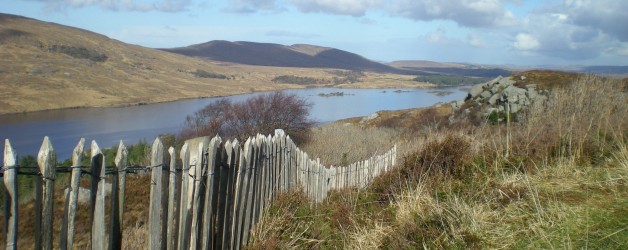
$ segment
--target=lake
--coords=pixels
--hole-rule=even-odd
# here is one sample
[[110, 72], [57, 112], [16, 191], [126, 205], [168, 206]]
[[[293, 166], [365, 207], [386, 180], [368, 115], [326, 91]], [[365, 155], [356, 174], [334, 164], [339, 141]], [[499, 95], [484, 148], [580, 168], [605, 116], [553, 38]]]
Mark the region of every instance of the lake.
[[[81, 137], [85, 137], [88, 146], [91, 140], [96, 140], [101, 147], [113, 147], [122, 139], [126, 144], [133, 144], [144, 138], [150, 143], [158, 134], [169, 133], [177, 134], [187, 116], [220, 98], [191, 99], [171, 102], [128, 107], [67, 109], [0, 115], [0, 139], [9, 139], [19, 155], [30, 154], [36, 156], [44, 136], [49, 136], [57, 154], [57, 160], [68, 159], [74, 147]], [[314, 103], [310, 112], [310, 117], [320, 123], [325, 123], [345, 118], [368, 115], [380, 110], [396, 110], [430, 106], [437, 103], [463, 99], [467, 93], [458, 87], [451, 88], [423, 89], [409, 88], [387, 89], [355, 89], [315, 88], [291, 90], [284, 90], [285, 93], [293, 93]], [[237, 102], [263, 93], [246, 94], [224, 97]], [[341, 92], [342, 96], [331, 94]]]

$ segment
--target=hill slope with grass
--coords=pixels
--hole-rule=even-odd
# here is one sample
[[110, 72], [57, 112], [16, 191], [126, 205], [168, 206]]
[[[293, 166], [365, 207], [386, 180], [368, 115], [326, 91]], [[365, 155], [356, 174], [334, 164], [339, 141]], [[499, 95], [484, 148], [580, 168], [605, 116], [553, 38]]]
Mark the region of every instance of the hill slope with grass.
[[[302, 88], [306, 86], [287, 81], [277, 81], [276, 79], [290, 78], [307, 79], [314, 83], [308, 85], [322, 86], [346, 83], [336, 80], [344, 77], [346, 70], [288, 67], [272, 67], [241, 65], [229, 65], [124, 43], [90, 31], [13, 15], [0, 13], [0, 114], [64, 108], [129, 105], [170, 101], [181, 99], [239, 94], [255, 91], [266, 91], [291, 88]], [[391, 78], [412, 86], [421, 85], [413, 82], [408, 76], [368, 73], [359, 80], [363, 87], [391, 84]], [[336, 51], [309, 46], [295, 46], [294, 50], [303, 55], [316, 53], [321, 60], [334, 60]], [[363, 65], [372, 65], [374, 70], [378, 65], [363, 58]], [[350, 64], [342, 60], [339, 64]]]
[[[383, 111], [375, 118], [355, 118], [328, 125], [315, 131], [315, 138], [324, 138], [314, 144], [336, 145], [337, 142], [340, 150], [309, 144], [310, 154], [334, 165], [352, 155], [355, 148], [362, 149], [368, 144], [371, 151], [377, 151], [372, 145], [388, 145], [396, 142], [400, 150], [399, 164], [364, 189], [347, 189], [334, 192], [326, 200], [313, 206], [299, 190], [279, 196], [254, 233], [250, 249], [318, 248], [317, 249], [521, 249], [521, 248], [548, 249], [553, 248], [624, 249], [628, 241], [628, 108], [624, 103], [628, 100], [626, 83], [616, 79], [579, 75], [564, 75], [551, 72], [523, 72], [528, 76], [526, 83], [536, 81], [542, 87], [549, 87], [548, 102], [539, 103], [539, 108], [522, 111], [517, 122], [492, 124], [485, 118], [484, 122], [461, 121], [451, 124], [447, 118], [454, 112], [448, 105], [402, 111]], [[544, 83], [542, 79], [565, 80], [565, 83]], [[362, 150], [355, 150], [358, 155], [366, 155]]]

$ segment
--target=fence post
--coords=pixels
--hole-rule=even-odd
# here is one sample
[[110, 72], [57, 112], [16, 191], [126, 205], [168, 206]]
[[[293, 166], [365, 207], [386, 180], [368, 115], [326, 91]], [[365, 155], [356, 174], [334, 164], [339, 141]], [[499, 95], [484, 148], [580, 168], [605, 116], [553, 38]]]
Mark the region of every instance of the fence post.
[[162, 198], [162, 175], [163, 153], [163, 145], [160, 139], [156, 138], [152, 144], [151, 153], [151, 179], [150, 202], [148, 225], [149, 229], [148, 233], [149, 235], [148, 249], [157, 250], [162, 248], [162, 223], [160, 211], [162, 204], [161, 200]]
[[111, 226], [110, 234], [109, 249], [113, 250], [121, 249], [122, 244], [123, 226], [124, 203], [125, 195], [126, 173], [128, 151], [122, 141], [120, 141], [118, 147], [117, 153], [114, 161], [116, 172], [112, 178], [111, 203], [111, 213], [110, 228]]
[[72, 153], [72, 166], [71, 177], [68, 191], [66, 195], [66, 201], [65, 212], [63, 216], [62, 229], [61, 231], [60, 244], [61, 249], [72, 249], [73, 245], [74, 232], [74, 228], [79, 191], [81, 172], [81, 165], [84, 148], [85, 139], [81, 138]]
[[176, 214], [174, 213], [175, 203], [174, 197], [176, 193], [176, 153], [174, 147], [169, 147], [168, 151], [170, 155], [169, 178], [168, 206], [167, 225], [167, 233], [166, 238], [167, 250], [171, 250], [175, 248], [176, 245], [175, 240], [176, 231], [177, 229], [175, 221]]
[[[223, 145], [220, 137], [214, 136], [205, 149], [207, 150], [206, 161], [203, 166], [206, 171], [207, 177], [205, 181], [205, 196], [204, 203], [202, 206], [204, 209], [195, 210], [199, 213], [203, 212], [202, 217], [200, 213], [198, 219], [204, 224], [200, 225], [200, 231], [203, 234], [199, 236], [200, 240], [201, 249], [213, 249], [218, 240], [216, 236], [220, 232], [215, 231], [216, 229], [218, 219], [216, 209], [219, 198], [221, 170], [221, 167], [226, 159], [223, 159], [222, 155], [227, 145]], [[201, 206], [201, 199], [199, 199], [199, 206]], [[201, 150], [199, 145], [199, 152], [205, 152]]]
[[191, 216], [192, 216], [189, 248], [194, 249], [199, 248], [199, 236], [201, 227], [200, 222], [202, 215], [203, 207], [201, 202], [205, 185], [203, 183], [204, 179], [203, 174], [207, 169], [204, 154], [209, 145], [209, 137], [202, 137], [200, 138], [192, 139], [191, 145], [190, 160], [194, 166], [190, 174], [191, 176], [191, 181], [193, 181], [191, 197], [189, 199], [192, 203], [191, 209], [192, 207]]
[[17, 177], [18, 164], [17, 155], [12, 146], [9, 139], [5, 139], [4, 158], [4, 172], [3, 183], [6, 189], [5, 198], [5, 212], [4, 217], [5, 221], [6, 245], [7, 250], [13, 249], [13, 250], [17, 249], [18, 223], [18, 200]]
[[91, 220], [92, 224], [91, 233], [91, 245], [92, 249], [104, 249], [105, 245], [105, 177], [105, 158], [96, 141], [92, 140], [91, 147], [91, 174], [92, 178], [91, 187]]
[[189, 202], [188, 197], [190, 176], [189, 174], [190, 164], [190, 160], [189, 143], [186, 141], [182, 147], [181, 152], [182, 167], [181, 180], [181, 187], [179, 207], [179, 228], [178, 245], [178, 249], [188, 249], [189, 247], [188, 243], [189, 227], [188, 213], [189, 209]]
[[240, 242], [244, 221], [244, 217], [246, 206], [247, 189], [249, 181], [250, 163], [250, 158], [249, 153], [251, 152], [250, 145], [251, 138], [248, 138], [239, 154], [238, 168], [235, 179], [234, 202], [233, 214], [234, 214], [232, 230], [231, 247], [233, 249], [239, 250], [241, 246], [241, 240]]
[[252, 214], [254, 213], [255, 203], [255, 192], [256, 188], [255, 184], [258, 168], [256, 159], [259, 149], [256, 145], [256, 137], [254, 137], [247, 140], [249, 146], [247, 147], [248, 151], [246, 155], [247, 159], [247, 171], [245, 174], [245, 178], [244, 183], [247, 187], [242, 191], [247, 193], [244, 199], [245, 207], [243, 210], [242, 220], [243, 220], [241, 232], [241, 238], [238, 239], [238, 249], [242, 245], [247, 243], [251, 225], [252, 223]]
[[38, 155], [38, 163], [44, 185], [42, 191], [43, 198], [42, 215], [42, 225], [41, 229], [42, 241], [42, 245], [43, 249], [52, 249], [53, 216], [54, 188], [54, 183], [56, 175], [54, 167], [56, 160], [54, 150], [48, 136], [45, 136]]
[[236, 169], [238, 169], [240, 157], [240, 145], [237, 138], [228, 149], [227, 153], [228, 163], [228, 169], [226, 169], [227, 179], [227, 183], [225, 193], [226, 199], [224, 215], [224, 219], [222, 233], [222, 243], [221, 247], [224, 249], [232, 249], [234, 246], [230, 246], [231, 238], [235, 236], [232, 233], [232, 227], [234, 220], [234, 213], [233, 209], [235, 205], [235, 200], [234, 196], [235, 188], [234, 184], [235, 182], [234, 178], [237, 178], [236, 173]]

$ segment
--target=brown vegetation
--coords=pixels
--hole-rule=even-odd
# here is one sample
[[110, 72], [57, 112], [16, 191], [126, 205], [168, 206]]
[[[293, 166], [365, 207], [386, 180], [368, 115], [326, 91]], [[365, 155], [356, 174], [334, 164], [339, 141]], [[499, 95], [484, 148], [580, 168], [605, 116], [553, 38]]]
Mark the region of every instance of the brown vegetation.
[[[567, 85], [557, 86], [552, 91], [548, 102], [525, 113], [517, 123], [491, 125], [485, 122], [480, 125], [465, 123], [456, 127], [446, 126], [430, 129], [416, 129], [399, 117], [394, 118], [397, 129], [406, 132], [389, 134], [404, 147], [411, 148], [398, 166], [388, 173], [377, 178], [371, 186], [361, 190], [345, 190], [332, 195], [307, 213], [287, 219], [266, 229], [281, 232], [289, 225], [299, 230], [308, 229], [298, 238], [289, 238], [293, 242], [302, 242], [307, 248], [326, 249], [385, 249], [454, 248], [472, 249], [491, 248], [592, 248], [621, 249], [628, 238], [626, 217], [628, 165], [626, 139], [628, 108], [625, 104], [628, 96], [622, 81], [590, 76], [582, 76]], [[288, 240], [281, 233], [276, 239], [264, 239], [280, 247]], [[281, 215], [270, 213], [270, 221]], [[352, 126], [358, 126], [360, 119], [356, 119]], [[368, 125], [378, 123], [375, 118]], [[384, 121], [392, 118], [381, 116]], [[363, 139], [371, 134], [363, 133]]]
[[236, 138], [242, 141], [259, 133], [265, 135], [274, 133], [275, 129], [283, 129], [297, 144], [309, 140], [309, 132], [314, 123], [308, 117], [311, 104], [305, 100], [293, 94], [286, 94], [282, 92], [273, 92], [275, 93], [252, 97], [240, 103], [233, 103], [227, 99], [222, 99], [208, 105], [202, 109], [187, 117], [180, 135], [182, 141], [186, 139], [202, 136], [210, 136], [219, 135], [228, 138]]

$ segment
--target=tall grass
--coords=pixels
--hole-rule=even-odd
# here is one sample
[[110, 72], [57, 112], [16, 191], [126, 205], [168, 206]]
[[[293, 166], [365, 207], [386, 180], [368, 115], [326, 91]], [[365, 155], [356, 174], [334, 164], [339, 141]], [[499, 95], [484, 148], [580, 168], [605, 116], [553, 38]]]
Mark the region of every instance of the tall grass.
[[[362, 190], [344, 190], [322, 202], [316, 209], [273, 225], [274, 230], [282, 230], [295, 223], [308, 224], [310, 231], [334, 229], [339, 221], [350, 221], [346, 226], [330, 234], [304, 234], [309, 241], [318, 243], [305, 246], [320, 249], [384, 249], [455, 248], [459, 249], [566, 248], [589, 248], [624, 249], [628, 238], [628, 141], [626, 135], [628, 111], [628, 92], [621, 81], [588, 75], [581, 76], [571, 83], [553, 88], [547, 102], [540, 102], [519, 116], [519, 121], [510, 125], [450, 126], [407, 132], [408, 127], [386, 130], [379, 128], [336, 127], [318, 132], [328, 138], [319, 143], [327, 146], [329, 151], [320, 155], [336, 154], [338, 148], [365, 152], [361, 146], [342, 144], [334, 139], [345, 137], [356, 141], [399, 142], [400, 151], [406, 152], [402, 160], [392, 171], [375, 179], [372, 185]], [[316, 147], [309, 145], [311, 151], [324, 152]], [[282, 239], [280, 235], [276, 240], [280, 246]]]

